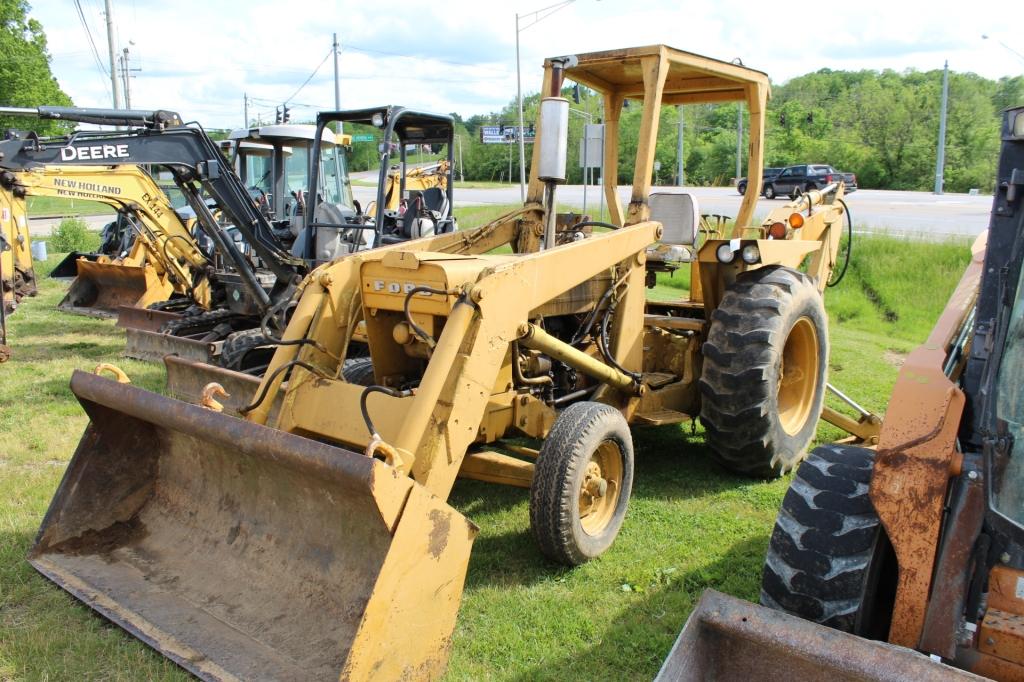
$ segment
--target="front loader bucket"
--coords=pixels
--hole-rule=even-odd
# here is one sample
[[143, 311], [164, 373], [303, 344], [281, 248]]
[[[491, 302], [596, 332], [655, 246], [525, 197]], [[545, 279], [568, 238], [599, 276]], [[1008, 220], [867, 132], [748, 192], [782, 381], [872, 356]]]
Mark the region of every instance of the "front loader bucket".
[[50, 277], [56, 279], [63, 279], [70, 280], [75, 278], [78, 273], [78, 260], [83, 259], [94, 263], [102, 254], [96, 253], [86, 253], [74, 251], [67, 254], [67, 256], [58, 263], [50, 273]]
[[[194, 404], [199, 404], [206, 388], [211, 383], [218, 383], [229, 396], [216, 398], [223, 406], [223, 412], [235, 416], [241, 416], [240, 409], [252, 403], [261, 383], [261, 378], [217, 366], [172, 355], [163, 357], [166, 373], [166, 393], [176, 399]], [[287, 384], [283, 384], [281, 389], [277, 393], [268, 416], [268, 423], [275, 423]]]
[[45, 517], [28, 559], [36, 569], [86, 604], [204, 680], [247, 680], [430, 679], [444, 671], [476, 527], [467, 518], [379, 460], [198, 407], [76, 370], [70, 386], [91, 419]]
[[694, 682], [710, 680], [738, 681], [755, 680], [790, 682], [794, 680], [830, 682], [866, 681], [899, 681], [980, 680], [984, 679], [938, 662], [909, 649], [862, 638], [747, 602], [709, 589], [704, 592], [697, 606], [691, 614], [656, 678], [656, 682]]
[[77, 263], [78, 273], [64, 298], [57, 307], [62, 311], [98, 317], [115, 317], [120, 306], [134, 306], [141, 307], [170, 298], [174, 288], [160, 280], [152, 266], [136, 266], [79, 259]]

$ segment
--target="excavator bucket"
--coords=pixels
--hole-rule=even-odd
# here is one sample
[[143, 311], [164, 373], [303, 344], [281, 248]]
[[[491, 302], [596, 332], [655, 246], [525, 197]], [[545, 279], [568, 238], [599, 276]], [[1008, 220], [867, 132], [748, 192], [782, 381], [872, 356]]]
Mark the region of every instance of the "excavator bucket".
[[375, 459], [82, 372], [75, 372], [70, 385], [91, 420], [45, 517], [28, 559], [36, 569], [87, 605], [205, 680], [297, 680], [430, 679], [444, 671], [476, 526], [405, 475]]
[[710, 589], [704, 592], [697, 606], [691, 614], [656, 678], [656, 682], [685, 682], [758, 680], [788, 682], [795, 680], [828, 682], [978, 680], [985, 679], [935, 661], [924, 655], [902, 647], [865, 639], [738, 599]]
[[58, 307], [62, 311], [98, 317], [115, 317], [120, 306], [145, 307], [152, 303], [166, 300], [173, 294], [173, 286], [161, 280], [152, 266], [133, 266], [79, 258], [77, 262], [77, 275]]

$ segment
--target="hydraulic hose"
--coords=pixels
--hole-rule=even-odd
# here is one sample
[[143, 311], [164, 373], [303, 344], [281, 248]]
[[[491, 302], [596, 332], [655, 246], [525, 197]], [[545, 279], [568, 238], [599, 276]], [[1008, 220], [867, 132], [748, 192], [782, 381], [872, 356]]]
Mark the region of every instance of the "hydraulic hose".
[[843, 199], [837, 199], [843, 207], [847, 217], [848, 227], [848, 236], [847, 249], [843, 265], [837, 278], [833, 281], [826, 282], [826, 286], [831, 287], [835, 287], [841, 282], [845, 275], [850, 262], [853, 244], [853, 224], [852, 215], [846, 203]]

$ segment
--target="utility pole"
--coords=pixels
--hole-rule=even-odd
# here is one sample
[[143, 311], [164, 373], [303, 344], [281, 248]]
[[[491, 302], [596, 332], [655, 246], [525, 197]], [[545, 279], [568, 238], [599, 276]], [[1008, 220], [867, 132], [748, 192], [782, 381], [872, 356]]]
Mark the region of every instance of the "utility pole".
[[249, 126], [248, 103], [247, 93], [243, 93], [244, 103], [243, 102], [244, 120], [244, 126], [242, 127], [248, 128]]
[[517, 85], [518, 125], [520, 176], [521, 201], [525, 203], [526, 193], [525, 154], [525, 142], [523, 133], [524, 121], [524, 115], [521, 85], [521, 75], [520, 56], [519, 35], [520, 31], [519, 24], [519, 14], [516, 13], [515, 21], [516, 33], [516, 51]]
[[944, 176], [944, 164], [948, 94], [948, 59], [944, 65], [940, 111], [939, 132], [935, 177], [934, 194], [939, 195], [943, 194]]
[[[332, 46], [333, 54], [334, 76], [334, 106], [336, 111], [340, 109], [340, 84], [339, 67], [338, 44], [337, 33], [334, 33]], [[336, 122], [337, 130], [334, 132], [343, 133], [343, 123]]]
[[459, 170], [460, 182], [464, 182], [464, 167], [462, 149], [462, 135], [456, 135], [455, 138], [457, 144], [458, 156], [458, 164]]
[[677, 182], [679, 186], [684, 186], [685, 182], [684, 167], [684, 126], [683, 105], [677, 105], [678, 121], [677, 144]]
[[117, 109], [121, 108], [121, 90], [115, 63], [115, 47], [114, 26], [112, 14], [111, 0], [105, 0], [105, 8], [107, 31], [108, 45], [109, 67], [112, 86], [113, 109]]
[[121, 61], [124, 90], [124, 100], [126, 109], [131, 109], [130, 80], [129, 55], [129, 50], [126, 46], [122, 51]]

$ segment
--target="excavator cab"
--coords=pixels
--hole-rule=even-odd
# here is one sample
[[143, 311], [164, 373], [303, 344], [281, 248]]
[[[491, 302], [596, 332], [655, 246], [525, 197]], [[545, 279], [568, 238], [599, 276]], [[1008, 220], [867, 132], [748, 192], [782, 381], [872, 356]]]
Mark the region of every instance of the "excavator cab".
[[257, 203], [274, 225], [276, 234], [286, 245], [292, 243], [302, 230], [309, 176], [311, 156], [315, 156], [322, 166], [321, 171], [323, 191], [334, 200], [351, 202], [351, 186], [340, 142], [330, 130], [325, 130], [319, 139], [319, 153], [310, 154], [315, 145], [317, 128], [311, 125], [295, 124], [279, 124], [232, 131], [228, 138], [233, 141], [233, 162], [236, 172]]

